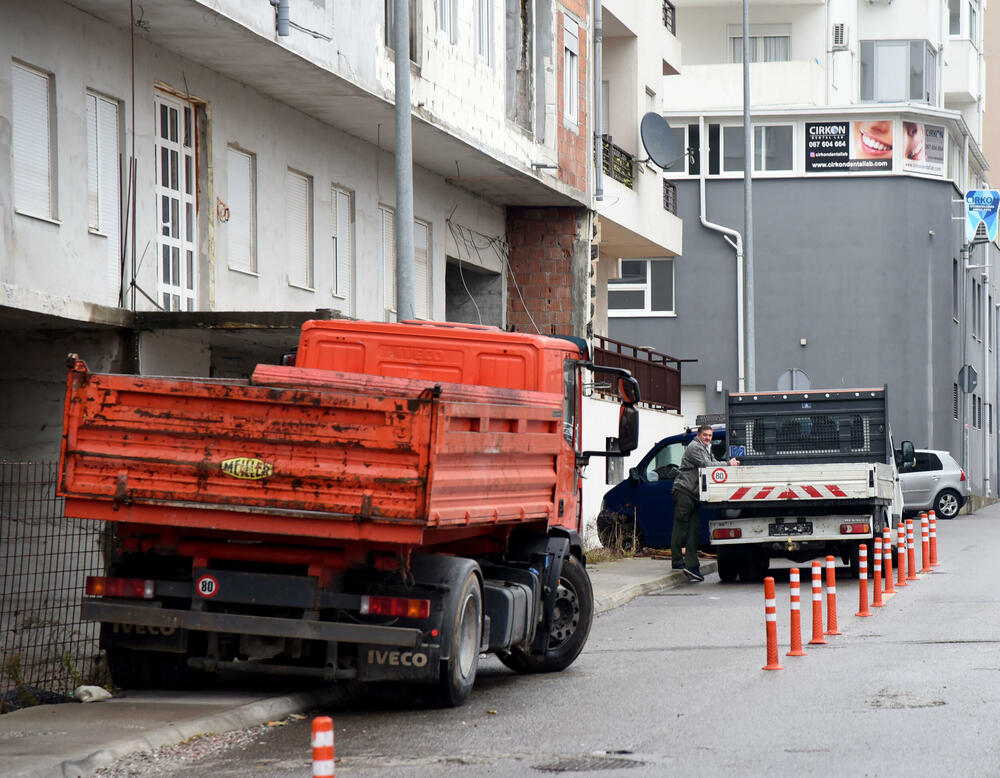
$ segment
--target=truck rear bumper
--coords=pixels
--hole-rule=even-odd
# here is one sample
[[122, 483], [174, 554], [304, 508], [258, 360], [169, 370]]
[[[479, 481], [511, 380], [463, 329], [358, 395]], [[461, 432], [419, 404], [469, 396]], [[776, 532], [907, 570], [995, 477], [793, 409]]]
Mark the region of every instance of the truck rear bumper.
[[[848, 542], [872, 538], [871, 515], [846, 514], [839, 515], [796, 517], [763, 517], [735, 519], [722, 519], [709, 522], [711, 543], [715, 546], [730, 545], [744, 545], [750, 543], [811, 543]], [[716, 537], [719, 532], [726, 534], [738, 529], [740, 537]], [[840, 531], [843, 525], [851, 526], [852, 532]], [[865, 525], [867, 529], [859, 532], [859, 525]]]
[[85, 598], [81, 605], [81, 616], [83, 620], [140, 625], [148, 627], [175, 628], [209, 632], [280, 637], [377, 645], [415, 647], [420, 645], [423, 634], [420, 629], [317, 621], [304, 619], [295, 619], [170, 609], [103, 601]]

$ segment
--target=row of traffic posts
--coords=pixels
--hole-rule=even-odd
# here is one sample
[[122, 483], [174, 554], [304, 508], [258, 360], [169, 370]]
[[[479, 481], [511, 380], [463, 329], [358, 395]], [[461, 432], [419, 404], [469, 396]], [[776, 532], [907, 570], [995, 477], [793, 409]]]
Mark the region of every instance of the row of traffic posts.
[[[897, 579], [893, 583], [893, 547], [892, 528], [884, 527], [882, 537], [874, 538], [873, 583], [872, 599], [869, 604], [868, 569], [868, 545], [863, 541], [858, 547], [859, 608], [856, 617], [869, 617], [873, 615], [869, 607], [877, 608], [885, 605], [885, 595], [891, 595], [918, 579], [918, 573], [929, 573], [937, 565], [936, 520], [934, 510], [920, 514], [921, 542], [921, 568], [917, 569], [913, 518], [897, 524]], [[837, 619], [835, 565], [834, 556], [827, 556], [825, 561], [827, 614], [826, 629], [823, 628], [823, 562], [816, 560], [812, 562], [812, 637], [808, 645], [827, 643], [825, 636], [839, 635]], [[762, 670], [782, 670], [778, 655], [776, 607], [774, 577], [764, 579], [767, 663]], [[790, 589], [790, 649], [785, 656], [805, 656], [801, 636], [800, 573], [799, 568], [792, 568], [789, 575]]]

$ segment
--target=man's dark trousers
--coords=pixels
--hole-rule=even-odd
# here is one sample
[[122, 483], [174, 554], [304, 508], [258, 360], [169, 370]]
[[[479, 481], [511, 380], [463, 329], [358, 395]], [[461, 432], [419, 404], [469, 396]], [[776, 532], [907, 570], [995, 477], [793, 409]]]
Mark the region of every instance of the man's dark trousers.
[[700, 536], [700, 518], [698, 508], [700, 503], [692, 496], [680, 490], [673, 492], [675, 504], [674, 521], [672, 530], [671, 545], [672, 566], [676, 569], [681, 569], [682, 548], [686, 548], [683, 557], [683, 566], [693, 570], [699, 570], [699, 562], [697, 553]]

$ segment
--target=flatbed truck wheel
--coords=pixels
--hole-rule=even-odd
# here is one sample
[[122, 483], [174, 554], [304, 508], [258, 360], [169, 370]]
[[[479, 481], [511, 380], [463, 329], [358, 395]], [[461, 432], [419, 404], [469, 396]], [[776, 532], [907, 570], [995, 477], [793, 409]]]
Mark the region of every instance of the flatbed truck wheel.
[[555, 672], [565, 669], [577, 658], [588, 638], [594, 614], [594, 599], [591, 581], [582, 563], [575, 556], [567, 556], [564, 561], [558, 584], [552, 627], [544, 654], [529, 654], [516, 650], [499, 658], [509, 668], [522, 673]]
[[717, 569], [721, 581], [725, 583], [732, 583], [736, 582], [739, 574], [740, 564], [740, 554], [738, 549], [728, 546], [719, 546], [717, 556]]
[[455, 610], [447, 618], [452, 627], [450, 639], [450, 656], [446, 661], [442, 659], [437, 699], [438, 703], [444, 707], [458, 707], [468, 699], [475, 681], [478, 667], [483, 617], [483, 599], [478, 575], [470, 569], [462, 582], [460, 595], [455, 601]]

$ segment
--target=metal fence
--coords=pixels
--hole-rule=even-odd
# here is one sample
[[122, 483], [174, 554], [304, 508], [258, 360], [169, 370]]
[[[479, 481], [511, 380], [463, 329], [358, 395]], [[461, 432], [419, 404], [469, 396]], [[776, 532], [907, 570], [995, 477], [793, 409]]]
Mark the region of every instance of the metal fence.
[[101, 548], [102, 523], [64, 518], [63, 500], [56, 496], [58, 465], [54, 462], [29, 463], [0, 462], [0, 657], [0, 712], [64, 698], [80, 683], [105, 682], [98, 646], [98, 624], [80, 622], [79, 605], [86, 576], [103, 572]]

